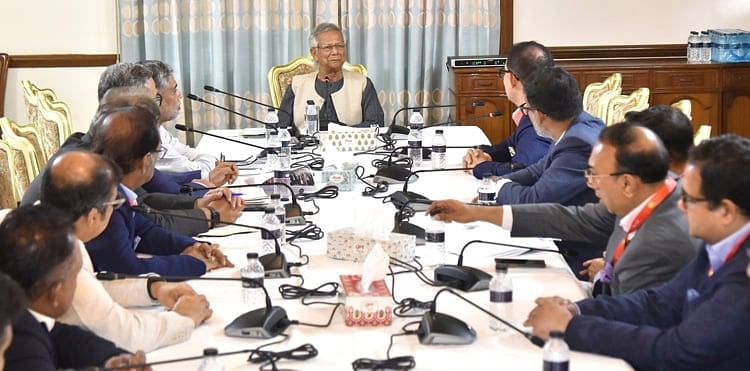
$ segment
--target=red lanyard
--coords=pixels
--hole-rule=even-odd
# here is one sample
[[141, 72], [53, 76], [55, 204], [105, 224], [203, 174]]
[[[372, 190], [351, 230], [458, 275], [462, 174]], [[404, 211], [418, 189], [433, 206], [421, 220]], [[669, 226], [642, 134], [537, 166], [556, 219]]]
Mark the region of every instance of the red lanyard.
[[639, 213], [634, 220], [626, 234], [626, 235], [616, 248], [615, 253], [611, 261], [613, 268], [619, 260], [625, 249], [627, 244], [633, 239], [637, 231], [653, 212], [670, 194], [676, 186], [676, 181], [671, 178], [667, 178], [664, 185], [655, 193], [649, 201]]
[[[750, 236], [750, 231], [746, 232], [735, 244], [725, 257], [723, 261], [722, 266], [728, 262], [728, 261], [734, 257], [744, 243]], [[714, 274], [714, 270], [709, 261], [708, 276], [710, 277]]]

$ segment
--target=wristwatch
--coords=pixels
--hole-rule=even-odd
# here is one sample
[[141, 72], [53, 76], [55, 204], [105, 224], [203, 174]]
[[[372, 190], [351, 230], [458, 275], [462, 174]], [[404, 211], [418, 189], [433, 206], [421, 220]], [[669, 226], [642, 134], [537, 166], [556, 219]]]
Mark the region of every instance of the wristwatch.
[[153, 294], [151, 290], [152, 284], [156, 282], [167, 282], [165, 281], [167, 280], [162, 277], [158, 276], [150, 276], [147, 280], [147, 292], [149, 296], [152, 300], [157, 301], [157, 299]]
[[210, 224], [209, 225], [211, 229], [215, 228], [216, 227], [220, 224], [220, 215], [219, 211], [214, 208], [211, 207], [207, 207], [209, 210], [211, 214]]

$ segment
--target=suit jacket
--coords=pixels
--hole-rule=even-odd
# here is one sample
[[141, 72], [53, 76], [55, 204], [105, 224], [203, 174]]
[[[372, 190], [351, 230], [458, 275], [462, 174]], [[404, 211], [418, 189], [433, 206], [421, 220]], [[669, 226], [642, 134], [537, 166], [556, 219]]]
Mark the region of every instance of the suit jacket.
[[554, 144], [544, 158], [524, 169], [506, 175], [512, 182], [504, 184], [497, 195], [497, 203], [502, 204], [514, 204], [552, 202], [568, 205], [582, 205], [589, 202], [596, 202], [597, 198], [592, 190], [587, 187], [583, 172], [587, 165], [591, 149], [604, 125], [601, 120], [583, 111], [575, 118], [558, 143]]
[[[614, 269], [611, 285], [613, 295], [631, 292], [644, 288], [654, 287], [670, 280], [694, 257], [700, 242], [690, 237], [686, 220], [682, 211], [677, 208], [682, 186], [678, 185], [642, 225], [629, 243]], [[620, 219], [609, 213], [602, 204], [590, 204], [579, 207], [567, 207], [551, 204], [540, 204], [536, 205], [512, 205], [513, 219], [512, 236], [537, 236], [604, 245], [605, 240], [607, 261], [611, 260], [617, 246], [624, 237], [625, 233], [619, 226]]]
[[[154, 209], [167, 212], [171, 215], [161, 214], [147, 214], [146, 217], [154, 223], [159, 225], [172, 232], [183, 235], [192, 236], [200, 234], [209, 230], [208, 220], [202, 210], [193, 208], [196, 197], [185, 195], [180, 195], [160, 193], [149, 193], [142, 188], [134, 190], [138, 197], [138, 201]], [[195, 220], [180, 217], [198, 218], [203, 220]]]
[[78, 327], [56, 323], [51, 331], [47, 331], [42, 323], [38, 322], [30, 312], [26, 311], [13, 325], [13, 337], [12, 342], [5, 354], [5, 371], [54, 371], [58, 369], [81, 368], [96, 366], [102, 366], [110, 358], [127, 352], [114, 346], [114, 344]]
[[[94, 239], [86, 243], [86, 247], [96, 271], [108, 271], [129, 274], [142, 274], [152, 272], [164, 275], [177, 275], [200, 276], [206, 272], [206, 267], [203, 262], [193, 257], [179, 254], [188, 246], [196, 242], [192, 238], [167, 231], [162, 227], [153, 223], [140, 213], [135, 213], [127, 202], [123, 206], [114, 211], [107, 227], [104, 232]], [[139, 258], [135, 253], [143, 253], [153, 255], [149, 258]], [[119, 190], [123, 192], [120, 185]]]
[[[539, 136], [534, 129], [531, 121], [528, 116], [524, 115], [520, 121], [518, 126], [514, 133], [503, 141], [484, 150], [492, 157], [492, 161], [487, 161], [479, 164], [473, 170], [474, 177], [482, 178], [484, 174], [489, 173], [499, 176], [512, 172], [511, 164], [523, 165], [522, 167], [528, 166], [536, 163], [546, 155], [552, 142], [550, 139]], [[515, 156], [511, 156], [510, 147], [514, 147]]]
[[201, 174], [200, 170], [178, 173], [168, 172], [170, 173], [159, 171], [158, 169], [154, 169], [154, 174], [150, 180], [142, 186], [146, 191], [171, 194], [181, 194], [181, 187], [184, 185], [189, 185], [198, 190], [193, 192], [193, 194], [201, 196], [207, 191], [203, 190], [204, 186], [196, 183], [192, 183], [193, 179], [201, 179]]
[[750, 361], [750, 354], [747, 350], [750, 342], [750, 286], [746, 271], [748, 264], [746, 251], [750, 245], [746, 240], [740, 251], [709, 278], [707, 274], [709, 265], [707, 252], [702, 248], [693, 261], [668, 283], [653, 289], [641, 290], [628, 294], [614, 297], [602, 296], [577, 303], [582, 314], [574, 316], [567, 328], [565, 338], [571, 349], [622, 358], [639, 370], [719, 370], [746, 370]]

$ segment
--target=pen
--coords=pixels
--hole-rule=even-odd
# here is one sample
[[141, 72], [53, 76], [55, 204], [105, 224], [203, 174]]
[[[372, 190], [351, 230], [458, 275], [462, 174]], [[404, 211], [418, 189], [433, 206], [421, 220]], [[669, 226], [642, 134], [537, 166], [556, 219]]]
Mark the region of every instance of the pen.
[[243, 196], [243, 193], [232, 193], [232, 197], [239, 197]]

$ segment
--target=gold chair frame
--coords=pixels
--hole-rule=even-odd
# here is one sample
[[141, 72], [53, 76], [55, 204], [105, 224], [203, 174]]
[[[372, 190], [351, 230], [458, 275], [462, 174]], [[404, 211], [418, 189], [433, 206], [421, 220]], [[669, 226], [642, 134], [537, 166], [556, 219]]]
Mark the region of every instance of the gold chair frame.
[[626, 113], [632, 111], [641, 111], [649, 107], [648, 99], [649, 101], [650, 90], [646, 87], [637, 89], [629, 95], [620, 95], [611, 99], [608, 105], [606, 124], [611, 125], [623, 121]]
[[17, 188], [13, 171], [15, 164], [14, 152], [11, 148], [5, 141], [0, 139], [0, 208], [13, 208], [17, 207], [21, 199], [18, 195]]
[[595, 82], [588, 85], [585, 89], [583, 96], [583, 107], [585, 111], [603, 120], [606, 119], [608, 104], [610, 99], [620, 94], [621, 93], [622, 75], [619, 73], [614, 73], [602, 82]]
[[4, 136], [12, 138], [19, 137], [25, 139], [28, 143], [33, 148], [36, 159], [36, 163], [38, 170], [43, 169], [48, 159], [45, 153], [41, 135], [37, 129], [32, 125], [21, 125], [12, 121], [12, 120], [5, 118], [0, 118], [0, 130], [3, 132]]
[[16, 205], [20, 202], [26, 189], [27, 189], [33, 179], [38, 175], [39, 171], [36, 164], [34, 150], [30, 143], [21, 137], [10, 138], [10, 136], [5, 136], [0, 141], [0, 152], [4, 153], [7, 158], [7, 166], [8, 164], [7, 175], [5, 169], [0, 170], [0, 176], [6, 177], [10, 177], [13, 188], [12, 194]]
[[695, 133], [694, 138], [694, 145], [698, 145], [699, 144], [703, 141], [710, 138], [712, 130], [712, 129], [711, 125], [701, 125]]
[[691, 112], [692, 104], [691, 106], [691, 101], [688, 99], [682, 99], [672, 104], [671, 107], [678, 109], [690, 119], [692, 120]]
[[[273, 66], [268, 73], [269, 88], [273, 105], [279, 107], [283, 97], [294, 76], [309, 73], [317, 70], [317, 65], [310, 55], [299, 57], [286, 64]], [[341, 69], [353, 72], [357, 72], [367, 77], [368, 72], [365, 66], [360, 64], [350, 64], [346, 61]]]

